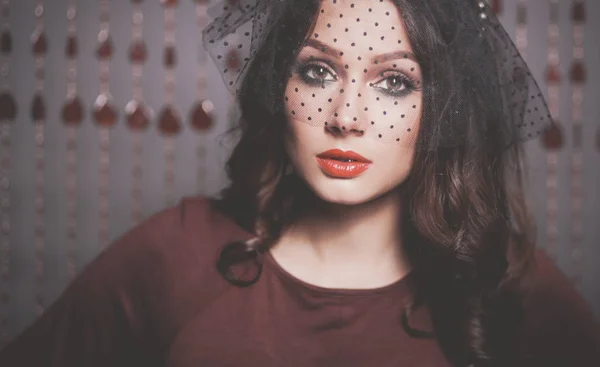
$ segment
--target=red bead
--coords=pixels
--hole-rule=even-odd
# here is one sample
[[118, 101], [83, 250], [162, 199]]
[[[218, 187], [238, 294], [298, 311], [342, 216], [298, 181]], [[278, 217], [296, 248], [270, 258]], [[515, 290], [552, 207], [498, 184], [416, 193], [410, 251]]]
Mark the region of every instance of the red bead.
[[117, 122], [117, 113], [116, 109], [112, 106], [110, 98], [104, 94], [100, 94], [97, 98], [94, 105], [93, 112], [93, 117], [96, 122], [99, 126], [106, 127], [110, 127], [114, 126]]
[[67, 125], [75, 126], [80, 125], [83, 120], [83, 106], [81, 102], [78, 97], [74, 97], [74, 98], [67, 101], [63, 107], [62, 112], [62, 116], [63, 122]]
[[160, 115], [158, 123], [159, 130], [163, 135], [168, 136], [174, 136], [178, 134], [181, 130], [181, 124], [180, 119], [178, 115], [171, 106], [166, 106], [163, 110]]
[[561, 76], [560, 71], [557, 65], [555, 64], [549, 64], [546, 70], [546, 79], [548, 83], [559, 83], [561, 80]]
[[562, 129], [560, 127], [558, 122], [555, 122], [550, 128], [546, 130], [542, 136], [542, 144], [544, 148], [548, 151], [555, 151], [560, 150], [563, 146], [564, 142]]
[[48, 49], [48, 45], [46, 36], [44, 32], [40, 32], [42, 33], [38, 33], [34, 34], [33, 39], [33, 51], [34, 55], [38, 56], [42, 56], [46, 54]]
[[0, 51], [4, 54], [10, 54], [12, 51], [12, 38], [11, 34], [8, 30], [4, 30], [0, 36]]
[[175, 67], [176, 63], [176, 52], [175, 47], [171, 46], [165, 48], [163, 58], [164, 67], [171, 68]]
[[210, 113], [206, 111], [203, 105], [204, 101], [199, 101], [194, 107], [191, 114], [190, 122], [192, 127], [198, 131], [203, 132], [209, 130], [213, 126], [214, 122], [212, 117]]
[[34, 97], [31, 109], [31, 116], [33, 121], [36, 122], [43, 122], [46, 118], [46, 108], [45, 103], [42, 96], [38, 92]]
[[146, 107], [134, 100], [130, 101], [126, 107], [126, 112], [127, 124], [129, 128], [133, 131], [139, 132], [144, 131], [148, 127], [150, 123], [149, 114]]
[[78, 46], [78, 42], [76, 37], [74, 36], [69, 36], [66, 43], [65, 52], [68, 58], [72, 59], [76, 58], [79, 49]]
[[586, 72], [585, 67], [581, 61], [577, 59], [573, 64], [570, 71], [571, 81], [576, 84], [581, 84], [585, 83], [586, 79]]
[[136, 41], [136, 42], [132, 44], [129, 50], [129, 58], [131, 62], [131, 63], [138, 64], [142, 64], [146, 61], [147, 57], [147, 49], [145, 43], [142, 41]]
[[491, 6], [492, 4], [492, 9], [495, 14], [500, 14], [502, 11], [502, 0], [493, 0]]
[[233, 49], [229, 50], [226, 56], [226, 64], [228, 69], [239, 69], [241, 66], [241, 59], [237, 51]]
[[113, 46], [110, 37], [105, 40], [101, 42], [96, 51], [96, 55], [98, 59], [103, 60], [107, 60], [112, 58], [113, 52]]
[[5, 91], [0, 93], [0, 122], [11, 121], [15, 121], [17, 114], [17, 105], [15, 99], [9, 92]]
[[576, 22], [585, 22], [585, 5], [583, 1], [580, 0], [575, 2], [573, 5], [572, 12], [572, 19]]
[[557, 2], [550, 2], [549, 6], [550, 8], [550, 12], [549, 17], [550, 23], [555, 24], [557, 24], [559, 20], [559, 15], [560, 11], [559, 6]]
[[522, 25], [526, 25], [527, 23], [527, 7], [523, 4], [519, 4], [517, 7], [516, 17], [517, 21], [517, 24]]
[[178, 0], [161, 0], [161, 4], [166, 7], [176, 7], [178, 4]]

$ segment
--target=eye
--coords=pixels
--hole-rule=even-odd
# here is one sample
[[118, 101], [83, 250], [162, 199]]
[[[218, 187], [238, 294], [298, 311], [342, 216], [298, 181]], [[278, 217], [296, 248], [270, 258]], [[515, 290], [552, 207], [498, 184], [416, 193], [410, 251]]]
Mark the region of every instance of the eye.
[[405, 84], [403, 79], [398, 76], [391, 76], [383, 80], [384, 83], [387, 88], [386, 89], [393, 92], [398, 92], [402, 90], [406, 89], [406, 84]]
[[408, 77], [402, 74], [395, 74], [386, 77], [373, 85], [374, 87], [379, 89], [383, 91], [384, 93], [394, 97], [400, 97], [405, 96], [409, 94], [415, 90], [415, 83]]
[[320, 64], [316, 64], [307, 64], [300, 67], [299, 74], [302, 79], [306, 83], [310, 85], [322, 85], [326, 82], [330, 82], [338, 80], [333, 71], [328, 67], [324, 65]]

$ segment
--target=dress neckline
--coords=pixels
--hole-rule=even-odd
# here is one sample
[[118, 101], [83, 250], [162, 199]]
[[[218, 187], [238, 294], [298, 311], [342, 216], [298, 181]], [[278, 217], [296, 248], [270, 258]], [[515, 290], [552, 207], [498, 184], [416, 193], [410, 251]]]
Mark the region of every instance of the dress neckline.
[[275, 259], [270, 250], [263, 252], [263, 263], [267, 268], [271, 270], [283, 281], [299, 289], [303, 290], [323, 296], [354, 297], [366, 297], [383, 295], [391, 293], [402, 293], [410, 291], [410, 286], [412, 275], [412, 271], [406, 274], [399, 279], [389, 284], [374, 288], [332, 288], [324, 287], [309, 283], [297, 277], [289, 272]]

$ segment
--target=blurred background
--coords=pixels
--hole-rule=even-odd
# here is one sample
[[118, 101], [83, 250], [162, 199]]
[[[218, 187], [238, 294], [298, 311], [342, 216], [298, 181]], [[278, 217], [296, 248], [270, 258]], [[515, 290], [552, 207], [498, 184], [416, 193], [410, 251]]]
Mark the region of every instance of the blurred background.
[[[224, 134], [236, 120], [237, 109], [211, 60], [206, 58], [201, 45], [201, 28], [210, 20], [210, 8], [218, 2], [206, 0], [0, 0], [0, 347], [29, 325], [64, 289], [70, 280], [104, 247], [147, 216], [175, 203], [184, 195], [216, 195], [226, 184], [224, 165], [235, 139]], [[559, 124], [539, 139], [527, 143], [530, 205], [538, 226], [538, 246], [544, 248], [571, 279], [600, 318], [600, 40], [600, 0], [489, 0], [535, 75]], [[223, 56], [236, 63], [236, 49]]]

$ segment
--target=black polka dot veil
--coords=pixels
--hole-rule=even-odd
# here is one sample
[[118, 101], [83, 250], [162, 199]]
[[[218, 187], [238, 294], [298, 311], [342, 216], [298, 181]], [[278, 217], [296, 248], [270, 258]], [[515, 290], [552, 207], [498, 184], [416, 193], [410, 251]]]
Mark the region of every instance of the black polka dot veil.
[[[340, 134], [354, 134], [389, 144], [409, 144], [421, 148], [436, 150], [443, 147], [472, 146], [504, 148], [514, 143], [536, 137], [552, 124], [548, 108], [539, 87], [509, 36], [484, 0], [227, 0], [212, 7], [209, 13], [215, 18], [203, 32], [203, 43], [219, 70], [226, 85], [232, 93], [237, 93], [250, 72], [264, 76], [265, 105], [274, 110], [281, 109], [287, 118]], [[303, 19], [308, 25], [300, 38], [291, 36], [295, 31], [286, 19]], [[269, 76], [281, 70], [281, 59], [291, 59], [277, 84]], [[271, 48], [270, 57], [256, 58], [266, 47]]]

